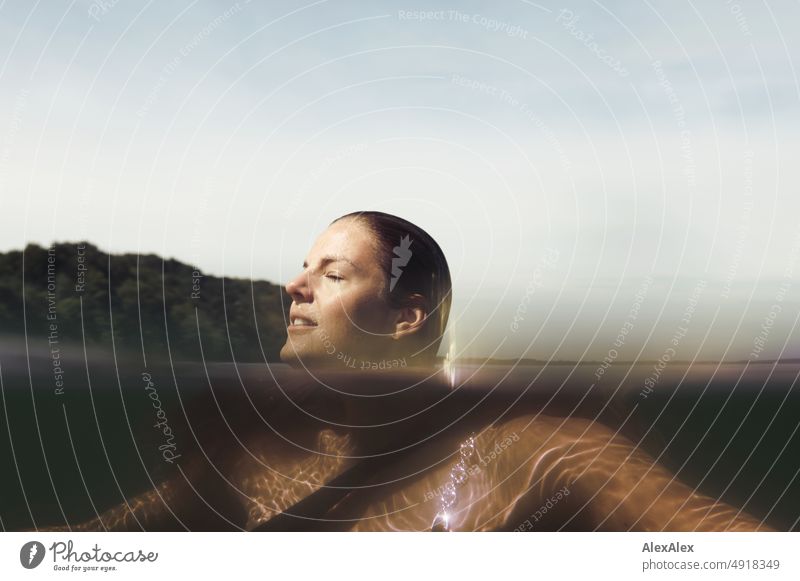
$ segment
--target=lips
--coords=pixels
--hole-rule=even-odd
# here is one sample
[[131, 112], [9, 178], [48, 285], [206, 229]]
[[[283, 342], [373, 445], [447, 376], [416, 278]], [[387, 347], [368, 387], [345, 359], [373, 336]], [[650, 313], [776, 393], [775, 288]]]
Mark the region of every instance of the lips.
[[309, 316], [302, 314], [295, 310], [290, 311], [289, 323], [290, 322], [289, 328], [311, 328], [317, 326], [317, 321]]

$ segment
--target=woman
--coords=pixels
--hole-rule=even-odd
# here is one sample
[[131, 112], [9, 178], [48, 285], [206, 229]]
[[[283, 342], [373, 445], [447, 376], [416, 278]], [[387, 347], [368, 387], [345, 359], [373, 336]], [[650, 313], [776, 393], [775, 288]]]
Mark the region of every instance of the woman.
[[280, 358], [292, 366], [358, 369], [433, 365], [442, 338], [451, 305], [451, 284], [448, 265], [438, 244], [423, 230], [400, 218], [377, 212], [359, 212], [336, 219], [316, 241], [303, 265], [303, 271], [285, 286], [293, 301], [289, 313], [288, 337]]
[[[732, 507], [695, 493], [626, 439], [605, 426], [589, 420], [502, 409], [479, 400], [452, 396], [445, 371], [435, 365], [451, 306], [451, 280], [443, 252], [427, 233], [404, 219], [378, 212], [358, 212], [337, 218], [315, 241], [298, 275], [285, 286], [292, 299], [282, 360], [298, 370], [293, 379], [313, 386], [314, 395], [294, 403], [278, 420], [224, 421], [234, 439], [202, 451], [175, 478], [77, 528], [83, 530], [243, 529], [247, 530], [753, 530], [767, 527]], [[255, 427], [237, 433], [237, 423]]]

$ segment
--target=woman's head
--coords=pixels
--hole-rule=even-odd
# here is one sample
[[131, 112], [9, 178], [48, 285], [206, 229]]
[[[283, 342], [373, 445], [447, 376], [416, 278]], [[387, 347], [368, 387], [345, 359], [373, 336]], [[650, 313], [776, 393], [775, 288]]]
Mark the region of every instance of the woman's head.
[[424, 230], [401, 218], [380, 212], [356, 212], [338, 218], [318, 237], [308, 254], [301, 273], [285, 286], [292, 300], [289, 316], [288, 338], [281, 352], [281, 360], [296, 366], [326, 366], [355, 369], [402, 367], [433, 363], [449, 316], [451, 300], [451, 283], [448, 265], [440, 247]]

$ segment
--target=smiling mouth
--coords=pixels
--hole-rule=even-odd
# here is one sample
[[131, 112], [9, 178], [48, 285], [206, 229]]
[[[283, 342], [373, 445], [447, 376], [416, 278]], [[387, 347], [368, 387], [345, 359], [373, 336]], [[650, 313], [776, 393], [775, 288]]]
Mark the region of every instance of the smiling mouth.
[[309, 319], [306, 319], [298, 317], [293, 317], [295, 318], [290, 319], [290, 327], [294, 328], [305, 327], [315, 327], [318, 325]]

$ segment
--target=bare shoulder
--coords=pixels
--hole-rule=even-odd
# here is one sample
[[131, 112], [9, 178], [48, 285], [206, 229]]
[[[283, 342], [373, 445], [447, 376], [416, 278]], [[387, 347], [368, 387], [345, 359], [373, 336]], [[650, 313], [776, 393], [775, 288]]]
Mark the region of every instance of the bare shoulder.
[[[510, 482], [525, 488], [535, 485], [540, 494], [566, 486], [572, 486], [577, 474], [584, 465], [598, 465], [594, 460], [602, 456], [605, 465], [610, 458], [624, 462], [632, 449], [631, 442], [605, 425], [585, 418], [552, 416], [540, 414], [529, 414], [519, 416], [495, 424], [478, 438], [478, 449], [487, 454], [485, 459], [491, 466], [492, 477], [502, 482]], [[522, 495], [522, 489], [516, 492]]]
[[616, 435], [614, 431], [605, 425], [589, 419], [574, 417], [562, 417], [540, 414], [526, 414], [493, 424], [491, 431], [487, 431], [487, 435], [500, 440], [510, 439], [519, 443], [519, 449], [527, 449], [544, 445], [555, 446], [567, 444], [573, 444], [583, 439], [590, 439], [596, 442], [601, 441], [608, 442], [625, 440], [620, 436]]

